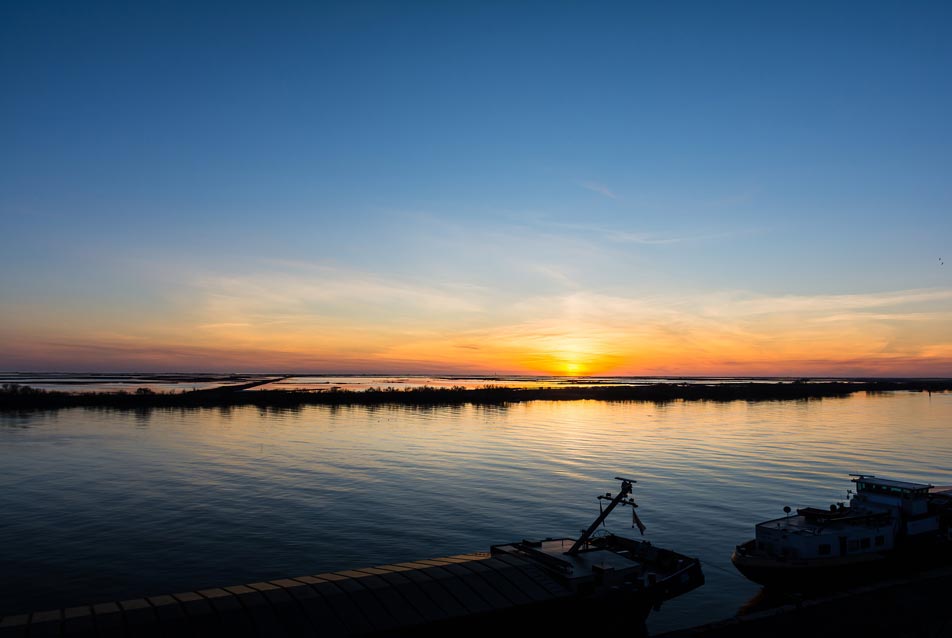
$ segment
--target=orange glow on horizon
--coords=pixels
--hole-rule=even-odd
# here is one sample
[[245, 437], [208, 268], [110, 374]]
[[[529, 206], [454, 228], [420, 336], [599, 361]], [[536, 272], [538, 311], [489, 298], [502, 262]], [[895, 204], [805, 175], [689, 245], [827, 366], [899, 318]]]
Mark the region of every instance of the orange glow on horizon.
[[169, 309], [168, 313], [148, 312], [133, 316], [90, 305], [72, 309], [68, 329], [59, 318], [63, 314], [27, 304], [14, 308], [0, 336], [6, 347], [1, 367], [9, 370], [146, 371], [209, 371], [600, 376], [952, 376], [952, 344], [947, 329], [952, 316], [952, 290], [913, 290], [879, 294], [801, 297], [712, 294], [707, 298], [642, 299], [581, 292], [532, 300], [510, 307], [480, 304], [407, 289], [398, 299], [379, 298], [393, 287], [359, 282], [330, 289], [305, 278], [289, 281], [266, 279], [217, 283], [214, 292]]
[[556, 376], [923, 376], [947, 377], [952, 371], [952, 357], [945, 352], [908, 354], [873, 353], [841, 348], [836, 351], [798, 352], [779, 348], [774, 352], [749, 349], [680, 351], [656, 346], [649, 352], [642, 350], [635, 355], [627, 348], [614, 355], [591, 355], [587, 357], [565, 357], [563, 353], [544, 353], [495, 348], [462, 358], [458, 349], [423, 348], [420, 343], [413, 353], [384, 348], [384, 352], [347, 352], [339, 343], [335, 349], [324, 347], [271, 348], [262, 345], [232, 348], [220, 343], [211, 344], [139, 343], [120, 347], [83, 344], [36, 348], [19, 347], [11, 351], [15, 361], [29, 361], [30, 365], [10, 366], [22, 369], [51, 370], [114, 370], [278, 372], [421, 374], [466, 374]]
[[235, 323], [179, 337], [169, 334], [131, 338], [99, 333], [74, 342], [23, 344], [12, 347], [13, 368], [28, 369], [18, 361], [28, 361], [34, 370], [74, 369], [190, 371], [194, 370], [414, 374], [501, 374], [563, 376], [949, 376], [952, 371], [952, 346], [935, 342], [888, 352], [885, 339], [868, 330], [865, 334], [802, 334], [777, 331], [767, 335], [731, 335], [721, 332], [693, 333], [689, 341], [657, 334], [614, 334], [583, 340], [536, 338], [487, 331], [475, 337], [464, 335], [396, 334], [340, 327], [322, 332], [293, 331], [271, 334]]

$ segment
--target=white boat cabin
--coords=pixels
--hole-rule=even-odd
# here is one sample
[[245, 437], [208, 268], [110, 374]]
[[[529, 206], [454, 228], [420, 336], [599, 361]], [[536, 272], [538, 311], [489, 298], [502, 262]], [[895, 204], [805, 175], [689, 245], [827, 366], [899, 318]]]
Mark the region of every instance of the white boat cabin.
[[939, 528], [938, 516], [930, 512], [929, 504], [932, 485], [901, 481], [862, 475], [852, 479], [856, 485], [856, 493], [851, 500], [851, 508], [884, 511], [888, 511], [900, 522], [899, 535], [912, 537], [936, 532]]
[[795, 514], [761, 523], [756, 526], [756, 551], [787, 560], [801, 560], [851, 556], [888, 551], [894, 548], [897, 538], [912, 537], [936, 532], [939, 526], [937, 517], [929, 512], [930, 485], [860, 475], [853, 479], [857, 489], [848, 507], [841, 504], [831, 505], [829, 510], [808, 507], [798, 509]]

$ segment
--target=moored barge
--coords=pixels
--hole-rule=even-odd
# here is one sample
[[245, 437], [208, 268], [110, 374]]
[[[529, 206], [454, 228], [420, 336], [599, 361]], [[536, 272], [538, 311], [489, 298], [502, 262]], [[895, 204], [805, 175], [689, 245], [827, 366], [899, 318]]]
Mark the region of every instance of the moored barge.
[[947, 561], [951, 550], [950, 525], [952, 518], [952, 488], [865, 475], [852, 475], [855, 490], [848, 505], [836, 502], [827, 509], [809, 507], [797, 509], [795, 515], [786, 507], [786, 516], [756, 524], [754, 539], [737, 546], [732, 555], [732, 563], [745, 577], [769, 588], [805, 591], [821, 589], [876, 579], [908, 567], [926, 566]]
[[[527, 620], [535, 630], [563, 632], [570, 629], [619, 628], [643, 632], [644, 618], [652, 607], [703, 584], [700, 561], [648, 543], [613, 535], [596, 536], [595, 531], [617, 506], [638, 507], [630, 497], [633, 480], [623, 479], [619, 494], [600, 496], [609, 504], [579, 538], [526, 541], [494, 546], [491, 551], [347, 570], [239, 585], [0, 617], [0, 637], [42, 635], [99, 636], [109, 635], [192, 636], [230, 635], [265, 636], [444, 635], [446, 631], [501, 629]], [[632, 524], [644, 529], [634, 513]]]

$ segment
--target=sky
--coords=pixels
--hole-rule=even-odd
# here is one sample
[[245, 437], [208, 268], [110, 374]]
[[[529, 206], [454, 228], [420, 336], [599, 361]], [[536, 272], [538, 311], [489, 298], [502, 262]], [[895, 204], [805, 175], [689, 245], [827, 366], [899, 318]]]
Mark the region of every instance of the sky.
[[952, 376], [952, 4], [945, 2], [304, 2], [30, 2], [0, 3], [0, 371], [208, 371], [368, 373], [624, 375]]

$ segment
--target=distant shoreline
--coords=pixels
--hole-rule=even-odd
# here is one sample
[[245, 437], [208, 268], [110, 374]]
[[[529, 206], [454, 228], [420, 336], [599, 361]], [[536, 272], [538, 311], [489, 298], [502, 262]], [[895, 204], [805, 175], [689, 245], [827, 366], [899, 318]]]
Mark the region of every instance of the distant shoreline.
[[428, 406], [473, 404], [488, 405], [520, 403], [530, 401], [568, 401], [583, 400], [665, 402], [678, 401], [785, 401], [843, 397], [862, 392], [881, 393], [904, 391], [938, 393], [952, 391], [952, 379], [936, 380], [902, 380], [756, 383], [750, 382], [703, 384], [662, 383], [638, 386], [624, 385], [605, 385], [593, 387], [517, 388], [489, 385], [475, 389], [422, 387], [405, 389], [329, 390], [245, 390], [265, 382], [260, 381], [211, 389], [162, 393], [148, 391], [142, 392], [75, 393], [39, 390], [16, 384], [4, 384], [0, 390], [0, 411], [23, 410], [44, 410], [79, 407], [127, 409], [154, 408], [203, 408], [245, 406], [288, 408], [309, 405], [363, 405], [367, 406], [386, 405]]

